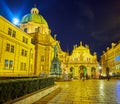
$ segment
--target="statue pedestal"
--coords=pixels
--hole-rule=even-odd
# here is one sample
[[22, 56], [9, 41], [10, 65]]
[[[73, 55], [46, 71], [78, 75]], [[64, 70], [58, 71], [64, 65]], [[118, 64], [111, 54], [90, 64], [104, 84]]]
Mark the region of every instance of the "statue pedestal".
[[56, 57], [54, 57], [51, 64], [50, 74], [53, 75], [61, 75], [61, 71], [62, 72], [60, 65], [61, 66], [59, 59]]
[[68, 74], [63, 74], [63, 80], [68, 80]]

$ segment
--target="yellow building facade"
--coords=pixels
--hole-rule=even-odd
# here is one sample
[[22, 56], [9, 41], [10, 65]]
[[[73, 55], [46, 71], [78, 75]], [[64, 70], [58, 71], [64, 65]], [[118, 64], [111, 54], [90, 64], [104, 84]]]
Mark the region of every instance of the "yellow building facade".
[[51, 36], [51, 30], [50, 30], [46, 20], [39, 14], [39, 10], [36, 8], [32, 8], [30, 14], [25, 14], [27, 15], [23, 16], [20, 26], [21, 29], [27, 33], [32, 37], [32, 42], [35, 46], [35, 65], [34, 69], [35, 71], [35, 75], [39, 75], [43, 73], [48, 74], [49, 74], [50, 71], [51, 61], [53, 57], [54, 53], [54, 45], [55, 45], [57, 41]]
[[51, 62], [52, 62], [54, 55], [54, 47], [57, 43], [58, 44], [57, 49], [58, 47], [58, 57], [60, 61], [62, 70], [63, 73], [66, 69], [68, 73], [73, 73], [74, 76], [80, 76], [81, 71], [85, 68], [88, 75], [91, 76], [95, 77], [98, 70], [98, 67], [97, 56], [95, 52], [94, 55], [91, 54], [88, 45], [84, 46], [83, 46], [81, 41], [80, 46], [74, 46], [73, 50], [71, 55], [68, 54], [68, 52], [64, 52], [61, 48], [60, 43], [57, 39], [56, 41], [56, 36], [55, 34], [53, 38], [51, 35], [51, 31], [49, 28], [47, 21], [40, 15], [39, 11], [36, 7], [31, 9], [30, 13], [26, 14], [22, 19], [19, 28], [11, 23], [7, 20], [4, 17], [0, 16], [0, 76], [38, 76], [43, 73], [48, 74], [50, 73]]
[[103, 53], [101, 56], [101, 61], [100, 59], [102, 70], [102, 74], [105, 75], [106, 75], [106, 67], [109, 67], [111, 76], [113, 74], [120, 74], [120, 42], [116, 43], [112, 43], [111, 46], [112, 47], [107, 47], [105, 52], [104, 50]]
[[32, 37], [27, 34], [17, 27], [12, 24], [4, 18], [1, 15], [0, 18], [0, 76], [19, 76], [34, 75], [34, 61], [35, 47], [32, 43], [31, 45], [31, 39]]
[[50, 33], [51, 31], [45, 19], [39, 14], [39, 10], [36, 8], [32, 8], [30, 14], [26, 14], [25, 17], [24, 15], [21, 21], [20, 28], [19, 28], [11, 23], [7, 20], [4, 17], [0, 16], [0, 76], [16, 76], [20, 77], [25, 76], [38, 76], [42, 73], [49, 74], [49, 72], [51, 64], [51, 60], [53, 59], [54, 51], [54, 45], [56, 44], [57, 40], [52, 37]]

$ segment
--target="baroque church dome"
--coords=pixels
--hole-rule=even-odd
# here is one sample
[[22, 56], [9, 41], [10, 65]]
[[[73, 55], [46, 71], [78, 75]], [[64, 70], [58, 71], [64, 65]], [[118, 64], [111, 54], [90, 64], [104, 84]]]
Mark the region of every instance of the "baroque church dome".
[[22, 18], [21, 23], [23, 24], [29, 22], [33, 22], [41, 24], [45, 24], [48, 28], [48, 23], [47, 22], [44, 18], [44, 17], [39, 14], [39, 10], [35, 7], [31, 9], [31, 13], [29, 14], [24, 15]]

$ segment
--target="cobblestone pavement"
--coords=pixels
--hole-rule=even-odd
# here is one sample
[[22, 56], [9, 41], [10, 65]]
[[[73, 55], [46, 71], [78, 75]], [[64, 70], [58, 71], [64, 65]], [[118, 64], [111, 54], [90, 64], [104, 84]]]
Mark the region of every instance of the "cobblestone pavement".
[[61, 82], [57, 82], [55, 83], [60, 85], [60, 88], [56, 90], [50, 94], [44, 97], [35, 103], [33, 104], [120, 104], [120, 80], [116, 80], [112, 79], [110, 81], [104, 80], [93, 80], [89, 79], [91, 80], [84, 80], [86, 81], [79, 80], [67, 81]]

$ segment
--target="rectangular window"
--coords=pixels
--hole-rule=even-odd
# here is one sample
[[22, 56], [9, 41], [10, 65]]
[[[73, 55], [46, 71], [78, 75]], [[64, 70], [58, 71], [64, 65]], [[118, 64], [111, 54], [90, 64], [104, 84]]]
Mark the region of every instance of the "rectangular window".
[[34, 44], [35, 44], [35, 39], [31, 39], [31, 43]]
[[14, 53], [14, 47], [15, 46], [11, 45], [11, 52]]
[[22, 41], [25, 42], [25, 38], [24, 36]]
[[24, 56], [24, 50], [22, 48], [21, 55]]
[[10, 60], [9, 67], [9, 69], [13, 69], [13, 62], [14, 61]]
[[24, 37], [23, 36], [23, 40], [22, 41], [27, 44], [28, 43], [28, 39]]
[[15, 39], [16, 35], [16, 31], [13, 30], [12, 37], [14, 37]]
[[24, 28], [24, 32], [28, 33], [27, 32], [27, 28]]
[[27, 56], [27, 51], [25, 49], [25, 56]]
[[6, 59], [5, 60], [5, 67], [4, 65], [5, 69], [13, 69], [13, 60], [10, 60], [10, 61]]
[[23, 49], [21, 51], [21, 55], [23, 56], [27, 56], [27, 51]]
[[5, 69], [8, 69], [8, 60], [6, 58], [5, 63]]
[[10, 44], [7, 43], [6, 47], [6, 51], [10, 51]]
[[25, 69], [26, 71], [26, 63], [21, 62], [20, 66], [20, 70], [24, 71]]
[[8, 35], [10, 35], [11, 37], [12, 33], [12, 29], [10, 28], [8, 28]]

